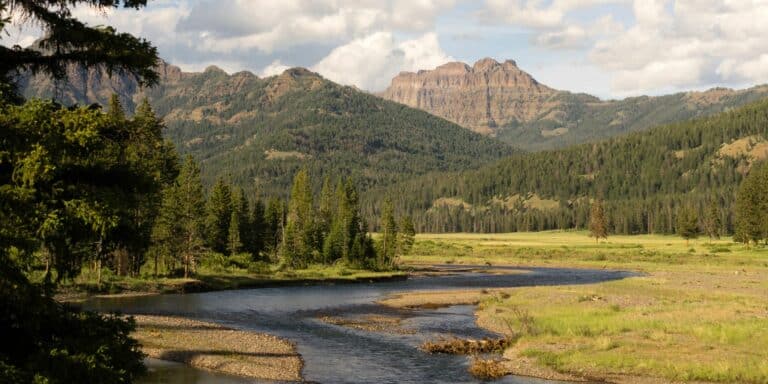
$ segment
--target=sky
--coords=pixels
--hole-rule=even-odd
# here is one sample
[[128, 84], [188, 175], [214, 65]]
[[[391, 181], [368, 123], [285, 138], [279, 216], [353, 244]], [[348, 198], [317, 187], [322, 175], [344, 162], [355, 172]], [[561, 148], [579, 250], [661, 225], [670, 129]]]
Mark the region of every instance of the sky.
[[[511, 59], [542, 83], [558, 89], [588, 93], [607, 99], [705, 89], [719, 86], [742, 88], [768, 82], [768, 0], [340, 0], [150, 0], [147, 8], [95, 11], [89, 8], [76, 8], [74, 16], [93, 25], [110, 25], [154, 42], [163, 59], [188, 71], [200, 71], [213, 64], [229, 72], [248, 70], [260, 76], [272, 76], [294, 66], [306, 67], [331, 80], [370, 91], [382, 91], [399, 72], [434, 68], [448, 61], [474, 62], [482, 58]], [[31, 26], [14, 25], [0, 39], [0, 44], [26, 46], [41, 34]]]

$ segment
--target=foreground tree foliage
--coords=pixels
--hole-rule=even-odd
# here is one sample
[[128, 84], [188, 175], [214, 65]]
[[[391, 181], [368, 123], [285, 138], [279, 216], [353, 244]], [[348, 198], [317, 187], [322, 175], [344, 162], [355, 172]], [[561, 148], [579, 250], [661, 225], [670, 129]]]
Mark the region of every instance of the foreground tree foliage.
[[[145, 117], [128, 120], [90, 108], [64, 109], [50, 102], [34, 100], [19, 106], [0, 104], [0, 207], [0, 262], [2, 266], [3, 335], [25, 335], [25, 343], [34, 346], [27, 350], [16, 349], [17, 343], [4, 343], [0, 360], [6, 366], [2, 374], [50, 382], [130, 382], [141, 370], [140, 354], [135, 343], [128, 338], [132, 323], [119, 319], [76, 310], [59, 305], [50, 296], [56, 283], [75, 276], [86, 262], [118, 264], [123, 255], [142, 250], [147, 246], [149, 232], [141, 228], [151, 228], [156, 204], [145, 201], [160, 191], [167, 171], [165, 155], [176, 158], [160, 137], [146, 131]], [[35, 258], [44, 258], [43, 291], [33, 286], [21, 272], [35, 265]], [[50, 365], [39, 363], [47, 358]]]
[[127, 73], [134, 76], [147, 86], [157, 83], [158, 74], [153, 70], [158, 60], [156, 48], [149, 42], [125, 33], [119, 33], [111, 27], [91, 27], [72, 17], [72, 7], [81, 6], [102, 9], [121, 7], [138, 9], [146, 5], [147, 0], [0, 0], [0, 19], [7, 23], [11, 21], [11, 15], [22, 23], [36, 25], [47, 35], [36, 43], [36, 47], [8, 47], [0, 46], [0, 78], [7, 80], [19, 71], [29, 70], [35, 73], [40, 72], [59, 79], [64, 77], [66, 64], [81, 64], [87, 67], [103, 67], [110, 73]]
[[[149, 109], [144, 109], [132, 120], [127, 120], [115, 102], [107, 115], [97, 108], [63, 108], [50, 102], [34, 100], [22, 104], [8, 79], [24, 71], [41, 72], [61, 79], [65, 64], [80, 63], [89, 67], [101, 66], [112, 72], [126, 71], [138, 76], [147, 84], [155, 82], [156, 49], [147, 42], [109, 28], [90, 28], [71, 16], [71, 8], [79, 5], [101, 9], [120, 5], [137, 8], [146, 4], [145, 0], [112, 1], [108, 0], [0, 0], [0, 34], [14, 16], [20, 24], [34, 24], [48, 34], [38, 44], [39, 50], [0, 46], [0, 335], [0, 383], [121, 383], [132, 382], [144, 369], [137, 343], [128, 336], [135, 326], [131, 320], [82, 311], [59, 304], [51, 296], [57, 282], [75, 276], [86, 261], [100, 265], [104, 260], [119, 264], [128, 273], [135, 272], [149, 243], [148, 237], [157, 204], [151, 199], [161, 190], [163, 180], [173, 178], [165, 167], [176, 162], [172, 148], [160, 138], [160, 126]], [[46, 265], [41, 286], [29, 281], [26, 275], [41, 257]]]

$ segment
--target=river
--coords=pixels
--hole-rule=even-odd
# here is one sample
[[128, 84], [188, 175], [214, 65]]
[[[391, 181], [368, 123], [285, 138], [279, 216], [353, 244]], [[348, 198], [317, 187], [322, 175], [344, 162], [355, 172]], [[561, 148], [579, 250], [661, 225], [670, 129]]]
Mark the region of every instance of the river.
[[[85, 307], [101, 311], [118, 311], [131, 314], [175, 315], [215, 322], [235, 328], [268, 333], [294, 341], [305, 362], [303, 374], [307, 381], [326, 383], [474, 383], [479, 382], [467, 373], [468, 360], [465, 356], [435, 355], [422, 352], [417, 348], [424, 340], [450, 336], [478, 338], [495, 335], [476, 326], [472, 305], [461, 305], [435, 309], [395, 310], [375, 303], [393, 293], [426, 290], [466, 289], [598, 283], [633, 276], [632, 272], [557, 268], [528, 268], [512, 271], [517, 268], [492, 267], [519, 273], [500, 274], [481, 271], [461, 271], [458, 267], [440, 266], [455, 273], [449, 275], [412, 277], [407, 280], [361, 284], [323, 285], [235, 290], [189, 294], [93, 299]], [[150, 374], [139, 383], [197, 384], [220, 383], [247, 383], [252, 381], [200, 371], [183, 365], [152, 360], [149, 364]], [[352, 317], [370, 314], [396, 315], [404, 318], [402, 325], [415, 333], [391, 333], [362, 331], [325, 323], [317, 318], [326, 315]], [[550, 381], [522, 377], [508, 376], [498, 383], [554, 383]]]

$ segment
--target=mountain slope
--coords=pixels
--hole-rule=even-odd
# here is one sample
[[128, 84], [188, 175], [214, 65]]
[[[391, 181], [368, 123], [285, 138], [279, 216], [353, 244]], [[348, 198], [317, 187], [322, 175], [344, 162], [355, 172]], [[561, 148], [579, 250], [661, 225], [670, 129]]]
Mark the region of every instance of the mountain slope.
[[428, 231], [488, 231], [493, 232], [574, 228], [585, 228], [591, 199], [605, 198], [613, 233], [674, 232], [676, 211], [682, 207], [695, 208], [703, 218], [705, 210], [714, 204], [719, 208], [724, 231], [732, 228], [732, 209], [735, 188], [754, 163], [768, 159], [768, 99], [735, 110], [700, 119], [664, 126], [593, 144], [584, 144], [560, 150], [514, 155], [477, 170], [416, 179], [382, 190], [370, 192], [371, 201], [387, 196], [397, 197], [399, 208], [413, 214], [420, 229]]
[[603, 101], [593, 96], [556, 90], [541, 84], [510, 60], [502, 63], [487, 58], [477, 62], [472, 66], [457, 62], [445, 64], [433, 70], [415, 73], [405, 72], [394, 78], [389, 88], [379, 95], [385, 98], [424, 110], [478, 132], [495, 136], [504, 141], [527, 150], [540, 150], [564, 147], [569, 145], [603, 139], [629, 132], [641, 131], [657, 125], [710, 115], [768, 97], [768, 85], [738, 91], [718, 88], [703, 92], [692, 92], [656, 97], [637, 97], [620, 100]]
[[201, 73], [183, 73], [176, 67], [164, 64], [160, 67], [161, 85], [148, 90], [140, 89], [132, 79], [120, 76], [110, 79], [98, 70], [84, 70], [74, 67], [68, 69], [69, 82], [57, 85], [35, 78], [23, 79], [21, 83], [25, 96], [55, 97], [67, 105], [76, 102], [106, 102], [111, 92], [117, 92], [129, 110], [145, 95], [167, 125], [166, 134], [177, 146], [180, 152], [193, 154], [201, 163], [204, 181], [210, 185], [216, 177], [225, 176], [245, 188], [256, 187], [266, 194], [285, 194], [294, 172], [300, 167], [307, 166], [319, 184], [321, 175], [352, 175], [365, 187], [387, 184], [431, 172], [473, 168], [513, 152], [509, 147], [497, 141], [468, 131], [452, 123], [424, 112], [333, 83], [305, 69], [295, 68], [273, 77], [261, 79], [246, 71], [229, 75], [214, 66]]

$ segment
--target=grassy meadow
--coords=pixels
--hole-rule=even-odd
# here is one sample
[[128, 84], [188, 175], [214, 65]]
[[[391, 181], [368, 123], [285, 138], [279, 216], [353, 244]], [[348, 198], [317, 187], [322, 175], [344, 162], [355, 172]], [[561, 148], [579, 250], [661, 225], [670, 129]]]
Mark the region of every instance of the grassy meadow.
[[478, 322], [483, 326], [517, 338], [517, 342], [504, 352], [508, 373], [546, 375], [542, 370], [589, 379], [623, 382], [684, 381], [768, 383], [768, 247], [744, 247], [726, 238], [711, 243], [706, 238], [687, 243], [678, 237], [653, 235], [631, 236], [614, 236], [597, 244], [583, 232], [543, 232], [489, 235], [485, 234], [444, 234], [419, 236], [413, 253], [403, 261], [414, 264], [433, 263], [475, 264], [482, 263], [529, 266], [560, 266], [621, 269], [643, 272], [642, 276], [617, 281], [586, 285], [531, 287], [478, 292]]

